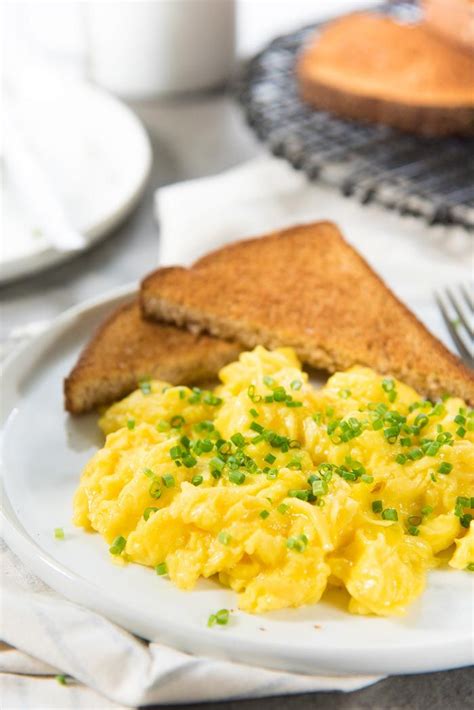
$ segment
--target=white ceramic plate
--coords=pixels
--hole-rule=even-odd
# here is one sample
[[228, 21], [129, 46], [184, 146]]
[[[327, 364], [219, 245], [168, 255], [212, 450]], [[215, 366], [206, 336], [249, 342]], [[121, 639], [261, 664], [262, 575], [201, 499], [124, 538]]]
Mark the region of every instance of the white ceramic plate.
[[[433, 671], [471, 664], [472, 660], [472, 575], [452, 570], [432, 571], [426, 591], [404, 619], [391, 619], [351, 616], [333, 600], [304, 608], [254, 616], [235, 611], [228, 627], [207, 629], [208, 614], [223, 607], [235, 609], [235, 595], [211, 581], [202, 581], [193, 592], [180, 591], [149, 569], [135, 565], [119, 568], [110, 562], [107, 547], [99, 535], [85, 533], [71, 525], [71, 501], [83, 465], [101, 443], [95, 416], [73, 419], [64, 413], [62, 403], [62, 382], [94, 326], [132, 291], [122, 291], [69, 311], [7, 363], [4, 375], [2, 430], [3, 513], [4, 533], [8, 544], [38, 576], [64, 595], [104, 615], [144, 638], [165, 642], [183, 650], [300, 672], [387, 674]], [[66, 540], [56, 541], [52, 530], [60, 525], [65, 528]]]
[[[146, 132], [135, 114], [122, 103], [102, 90], [82, 82], [71, 82], [36, 93], [32, 90], [27, 99], [23, 98], [17, 101], [17, 118], [26, 140], [47, 172], [50, 182], [72, 225], [85, 235], [87, 248], [103, 237], [127, 216], [141, 195], [150, 171], [152, 156], [150, 142]], [[61, 252], [48, 243], [48, 235], [39, 230], [9, 185], [7, 170], [2, 188], [4, 206], [2, 219], [4, 236], [0, 252], [0, 284], [31, 274], [65, 260], [79, 252]]]

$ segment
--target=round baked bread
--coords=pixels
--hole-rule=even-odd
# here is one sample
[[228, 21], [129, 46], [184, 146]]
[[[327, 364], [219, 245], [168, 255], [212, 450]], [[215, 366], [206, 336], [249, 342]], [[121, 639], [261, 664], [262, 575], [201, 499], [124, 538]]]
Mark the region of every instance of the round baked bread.
[[422, 24], [403, 24], [382, 15], [367, 13], [355, 13], [341, 18], [327, 25], [323, 31], [317, 34], [300, 56], [297, 65], [297, 75], [302, 98], [314, 106], [341, 116], [366, 122], [385, 124], [405, 131], [427, 135], [474, 135], [474, 56], [455, 45], [442, 39]]

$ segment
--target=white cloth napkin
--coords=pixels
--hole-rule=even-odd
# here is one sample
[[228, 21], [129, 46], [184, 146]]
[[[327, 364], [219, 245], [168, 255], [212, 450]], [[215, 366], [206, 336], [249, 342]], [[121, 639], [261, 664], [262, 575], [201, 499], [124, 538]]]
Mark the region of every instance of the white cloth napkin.
[[[140, 705], [169, 704], [270, 696], [333, 690], [351, 691], [376, 682], [379, 678], [368, 676], [331, 677], [299, 675], [268, 670], [221, 661], [195, 657], [157, 643], [146, 643], [97, 614], [63, 598], [29, 572], [15, 555], [1, 542], [0, 549], [0, 565], [2, 572], [2, 604], [1, 637], [6, 644], [0, 645], [0, 672], [2, 707], [6, 710], [69, 708], [89, 710], [96, 709], [134, 707]], [[57, 683], [56, 674], [65, 674], [72, 677], [65, 686]]]
[[[138, 705], [192, 702], [334, 690], [350, 691], [376, 682], [379, 678], [372, 676], [309, 676], [273, 671], [226, 662], [195, 657], [155, 643], [147, 644], [100, 616], [62, 598], [30, 573], [4, 545], [0, 559], [3, 580], [1, 626], [1, 637], [8, 646], [0, 646], [0, 675], [3, 707], [7, 710], [34, 708], [81, 708], [88, 709], [134, 707]], [[226, 241], [265, 232], [275, 228], [313, 219], [333, 219], [339, 223], [350, 241], [362, 252], [389, 283], [435, 331], [447, 338], [432, 299], [432, 290], [440, 281], [453, 282], [469, 276], [470, 242], [460, 233], [428, 229], [419, 222], [402, 220], [375, 207], [362, 207], [341, 197], [331, 189], [307, 184], [304, 177], [276, 159], [263, 157], [219, 176], [171, 186], [158, 191], [156, 203], [161, 230], [161, 260], [162, 265], [191, 263], [195, 258]], [[75, 679], [65, 686], [57, 684], [54, 674], [66, 674]]]

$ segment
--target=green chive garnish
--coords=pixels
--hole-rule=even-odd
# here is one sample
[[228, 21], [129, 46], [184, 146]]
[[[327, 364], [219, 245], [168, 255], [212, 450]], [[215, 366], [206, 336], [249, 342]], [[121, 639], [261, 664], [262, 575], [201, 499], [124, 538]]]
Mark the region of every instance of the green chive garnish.
[[144, 395], [148, 395], [151, 394], [151, 384], [149, 380], [150, 379], [144, 379], [140, 381], [139, 382], [139, 387], [141, 391]]
[[231, 538], [232, 539], [230, 534], [224, 531], [221, 531], [218, 536], [218, 540], [221, 544], [226, 545], [227, 545], [231, 542]]
[[67, 685], [67, 676], [63, 674], [58, 674], [60, 675], [56, 675], [55, 678], [56, 682], [61, 685]]
[[398, 514], [396, 510], [392, 508], [387, 508], [383, 510], [382, 515], [382, 519], [390, 521], [398, 521]]
[[176, 415], [171, 418], [170, 423], [171, 427], [176, 428], [180, 428], [185, 422], [185, 420], [183, 416], [179, 415]]
[[143, 515], [144, 520], [147, 521], [152, 513], [157, 511], [158, 509], [159, 508], [155, 507], [150, 506], [150, 507], [145, 508]]
[[260, 517], [265, 520], [266, 519], [269, 517], [270, 513], [268, 510], [262, 510], [259, 514]]
[[59, 527], [54, 529], [54, 537], [59, 540], [63, 540], [65, 537], [64, 531], [63, 528]]
[[229, 474], [229, 481], [238, 485], [242, 485], [245, 481], [246, 477], [244, 473], [239, 471], [231, 471]]
[[166, 574], [167, 574], [168, 571], [166, 562], [162, 562], [155, 566], [155, 571], [158, 576], [162, 576]]
[[447, 462], [442, 462], [438, 468], [438, 472], [442, 474], [449, 474], [452, 470], [453, 469], [453, 465], [452, 464]]
[[165, 474], [167, 475], [162, 476], [162, 481], [165, 487], [170, 488], [175, 486], [175, 480], [174, 476], [170, 474]]
[[127, 427], [129, 430], [133, 430], [135, 427], [135, 420], [133, 419], [128, 419], [127, 422]]
[[242, 434], [240, 433], [236, 433], [230, 437], [231, 441], [238, 447], [243, 447], [245, 444], [245, 440]]
[[288, 504], [282, 503], [278, 505], [277, 510], [280, 514], [286, 514], [289, 508]]
[[112, 544], [109, 549], [109, 552], [113, 555], [120, 555], [125, 548], [126, 544], [126, 540], [123, 536], [119, 536], [114, 539]]
[[372, 502], [372, 511], [375, 513], [379, 513], [382, 511], [383, 507], [383, 505], [382, 500], [376, 500]]
[[208, 619], [207, 625], [210, 627], [214, 626], [216, 624], [224, 626], [228, 624], [230, 616], [230, 611], [226, 609], [222, 609], [215, 613], [216, 614], [211, 614]]
[[153, 498], [158, 500], [161, 496], [162, 492], [161, 487], [159, 482], [155, 480], [151, 484], [149, 488], [149, 495]]
[[191, 478], [191, 483], [196, 487], [202, 484], [204, 479], [203, 480], [203, 476], [198, 474], [198, 475], [193, 476], [192, 480]]
[[290, 388], [293, 390], [300, 390], [302, 386], [302, 382], [299, 380], [293, 380], [290, 384]]

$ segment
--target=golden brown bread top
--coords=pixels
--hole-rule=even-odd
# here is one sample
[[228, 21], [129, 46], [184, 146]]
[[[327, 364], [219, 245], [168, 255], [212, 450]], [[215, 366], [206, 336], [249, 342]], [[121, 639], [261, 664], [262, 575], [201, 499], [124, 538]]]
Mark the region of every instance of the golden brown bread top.
[[335, 87], [356, 95], [381, 97], [385, 99], [414, 105], [457, 106], [474, 106], [474, 57], [463, 49], [444, 41], [423, 24], [401, 24], [388, 17], [369, 13], [354, 13], [331, 22], [310, 44], [301, 57], [298, 64], [298, 74], [303, 79]]
[[251, 348], [258, 343], [271, 347], [283, 345], [294, 347], [301, 359], [311, 365], [332, 371], [356, 364], [368, 365], [381, 373], [397, 376], [428, 396], [435, 397], [447, 392], [474, 402], [474, 377], [416, 318], [392, 293], [362, 258], [344, 239], [335, 225], [327, 222], [318, 222], [277, 232], [262, 238], [238, 242], [207, 255], [190, 269], [177, 267], [158, 270], [143, 281], [141, 295], [142, 307], [148, 316], [206, 331], [223, 338], [234, 339]]
[[69, 412], [77, 414], [89, 411], [100, 405], [107, 404], [133, 391], [142, 377], [150, 377], [164, 380], [176, 384], [191, 384], [213, 378], [220, 368], [237, 357], [241, 349], [234, 344], [225, 342], [206, 336], [197, 336], [173, 326], [142, 320], [139, 304], [135, 301], [118, 308], [102, 325], [85, 348], [73, 370], [65, 381], [65, 407]]

